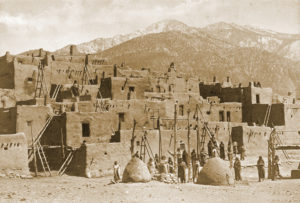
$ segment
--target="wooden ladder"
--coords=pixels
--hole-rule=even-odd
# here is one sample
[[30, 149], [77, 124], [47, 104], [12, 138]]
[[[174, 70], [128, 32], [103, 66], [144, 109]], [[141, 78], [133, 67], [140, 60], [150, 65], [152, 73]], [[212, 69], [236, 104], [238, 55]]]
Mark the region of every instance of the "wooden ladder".
[[47, 176], [47, 174], [48, 172], [50, 176], [52, 175], [51, 172], [47, 159], [42, 146], [40, 143], [40, 141], [38, 141], [37, 144], [37, 153], [40, 159], [43, 170], [46, 176]]
[[267, 126], [267, 125], [269, 121], [271, 110], [271, 105], [268, 104], [268, 105], [264, 119], [263, 125]]
[[61, 176], [63, 175], [71, 162], [74, 156], [75, 151], [71, 150], [63, 163], [58, 172], [58, 175]]
[[202, 131], [200, 143], [200, 152], [203, 148], [204, 150], [205, 144], [206, 131], [204, 127], [203, 126]]
[[[47, 88], [45, 83], [44, 72], [44, 65], [42, 61], [40, 61], [38, 67], [38, 75], [36, 85], [35, 91], [35, 95], [34, 98], [41, 98], [41, 95], [42, 97], [45, 93], [47, 94]], [[44, 89], [45, 87], [45, 90]], [[46, 92], [45, 91], [46, 90]]]
[[63, 85], [59, 84], [58, 85], [57, 84], [53, 94], [52, 95], [51, 99], [57, 100], [56, 99], [60, 90], [62, 86]]
[[39, 143], [42, 136], [51, 122], [53, 118], [54, 117], [50, 115], [45, 124], [38, 134], [38, 135], [33, 142], [33, 143], [29, 152], [28, 156], [28, 160], [31, 160], [33, 157], [33, 146], [35, 146]]

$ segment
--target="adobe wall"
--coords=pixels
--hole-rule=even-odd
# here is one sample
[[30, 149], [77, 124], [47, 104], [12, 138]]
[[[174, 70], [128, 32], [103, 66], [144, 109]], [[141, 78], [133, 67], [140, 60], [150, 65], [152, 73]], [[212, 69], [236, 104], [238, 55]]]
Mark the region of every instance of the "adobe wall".
[[244, 89], [243, 92], [244, 95], [243, 102], [244, 103], [248, 105], [249, 104], [257, 104], [256, 99], [256, 95], [259, 95], [260, 104], [272, 104], [272, 100], [273, 96], [272, 88], [268, 88], [256, 87], [253, 86], [253, 83], [251, 83], [251, 86], [243, 88]]
[[10, 108], [0, 108], [0, 134], [12, 134], [16, 133], [16, 125], [17, 113], [17, 109], [16, 107], [12, 107]]
[[100, 91], [102, 98], [110, 98], [111, 100], [112, 96], [112, 78], [103, 78], [105, 79], [101, 79], [100, 90]]
[[200, 94], [205, 100], [207, 97], [216, 96], [220, 97], [221, 95], [221, 85], [220, 83], [206, 84], [205, 84], [202, 82], [199, 83]]
[[284, 116], [286, 128], [292, 130], [300, 130], [300, 105], [298, 104], [283, 104], [284, 106], [284, 111], [285, 115]]
[[66, 144], [66, 116], [60, 115], [55, 115], [52, 120], [49, 124], [42, 137], [40, 141], [42, 145], [59, 146], [61, 146], [61, 144]]
[[[95, 143], [87, 144], [81, 147], [77, 153], [72, 164], [71, 171], [78, 174], [75, 175], [86, 176], [87, 172], [93, 177], [97, 177], [105, 175], [111, 175], [113, 172], [113, 168], [112, 168], [114, 161], [118, 161], [121, 166], [121, 170], [123, 170], [131, 157], [130, 150], [130, 141], [132, 137], [132, 130], [121, 130], [121, 142], [117, 143]], [[173, 134], [173, 130], [161, 130], [162, 150], [162, 154], [168, 157], [171, 157], [174, 151], [174, 138], [171, 138]], [[219, 143], [223, 140], [224, 144], [228, 142], [230, 133], [230, 130], [228, 130], [228, 124], [220, 123], [209, 124], [209, 128], [215, 128], [216, 124], [219, 126], [220, 132], [216, 136]], [[147, 139], [153, 153], [154, 154], [158, 154], [159, 133], [158, 130], [147, 130]], [[184, 142], [187, 150], [187, 146], [188, 140], [187, 136], [188, 130], [178, 130], [176, 136], [177, 134], [177, 147], [179, 147], [180, 141]], [[144, 130], [136, 129], [135, 133], [136, 137], [135, 142], [135, 152], [140, 150], [140, 144], [137, 146], [137, 142], [141, 143], [141, 138], [144, 134]], [[194, 148], [196, 150], [197, 143], [196, 142], [197, 139], [195, 130], [190, 130], [190, 136], [191, 152]], [[209, 139], [207, 135], [205, 145], [205, 150], [207, 150], [207, 144]], [[146, 162], [149, 159], [148, 154], [146, 154]]]
[[[268, 104], [254, 104], [252, 105], [246, 105], [242, 108], [244, 108], [243, 113], [243, 122], [254, 123], [256, 123], [256, 125], [263, 125], [264, 120], [267, 112]], [[267, 125], [270, 126], [273, 124], [275, 126], [281, 126], [285, 125], [285, 113], [284, 104], [272, 104], [271, 106], [271, 110], [269, 119]]]
[[200, 92], [199, 87], [199, 81], [197, 79], [191, 78], [187, 81], [187, 90], [190, 92], [197, 93], [199, 95]]
[[15, 88], [14, 87], [14, 70], [13, 61], [11, 57], [6, 55], [1, 57], [0, 58], [0, 88], [11, 89]]
[[29, 175], [28, 161], [28, 157], [27, 146], [26, 137], [24, 133], [16, 133], [18, 134], [14, 134], [0, 135], [0, 173], [3, 174], [7, 175], [11, 175], [11, 173], [17, 175]]
[[0, 108], [7, 108], [14, 107], [16, 105], [15, 90], [11, 89], [0, 89]]
[[204, 103], [199, 105], [206, 121], [220, 121], [220, 115], [219, 117], [220, 112], [223, 112], [224, 122], [227, 121], [227, 112], [230, 112], [230, 121], [233, 122], [237, 122], [241, 123], [242, 121], [242, 107], [241, 103], [233, 103], [232, 101], [232, 103], [206, 104]]
[[109, 175], [113, 174], [113, 167], [114, 161], [118, 161], [123, 171], [131, 157], [130, 148], [130, 144], [128, 143], [95, 143], [91, 144], [86, 144], [86, 150], [85, 155], [86, 153], [85, 171], [90, 173], [92, 177], [99, 177], [105, 175]]
[[[64, 107], [64, 111], [67, 112], [71, 112], [75, 111], [75, 102], [69, 102], [63, 101], [65, 102], [55, 102], [51, 104], [51, 106], [53, 110], [53, 112], [61, 112], [61, 111]], [[76, 102], [76, 104], [78, 107], [78, 111], [81, 112], [95, 112], [95, 107], [96, 109], [94, 102], [88, 101], [79, 101], [81, 102]]]
[[[144, 92], [149, 89], [150, 85], [150, 84], [147, 78], [129, 78], [113, 77], [111, 80], [111, 87], [112, 97], [110, 98], [117, 100], [128, 100], [128, 98], [133, 99], [144, 99]], [[135, 89], [132, 93], [130, 90], [131, 87]]]
[[242, 98], [243, 90], [242, 88], [238, 88], [226, 87], [227, 88], [222, 88], [221, 95], [221, 102], [242, 102]]
[[[17, 106], [16, 127], [16, 132], [24, 132], [26, 136], [28, 144], [29, 145], [31, 145], [32, 141], [32, 135], [34, 139], [35, 138], [44, 126], [48, 118], [51, 111], [50, 107], [44, 106]], [[28, 125], [28, 121], [32, 121], [32, 128], [31, 127], [29, 123]], [[32, 134], [31, 131], [31, 129], [32, 130]]]
[[[51, 84], [73, 84], [73, 83], [76, 79], [79, 85], [80, 84], [82, 83], [82, 79], [84, 67], [84, 63], [77, 63], [67, 62], [63, 60], [61, 61], [55, 59], [55, 61], [52, 61], [51, 66], [51, 74], [50, 81], [51, 79]], [[94, 79], [94, 77], [91, 73], [91, 79]]]
[[[84, 140], [89, 143], [109, 142], [111, 138], [113, 130], [116, 131], [118, 128], [118, 115], [114, 113], [106, 112], [66, 112], [65, 117], [66, 115], [66, 145], [73, 147], [78, 147], [82, 144]], [[88, 123], [90, 127], [90, 137], [82, 137], [82, 123]]]
[[[82, 80], [84, 69], [84, 65], [85, 67], [84, 61], [80, 63], [70, 60], [72, 61], [61, 60], [61, 61], [56, 59], [56, 60], [51, 62], [51, 69], [52, 73], [51, 78], [51, 83], [54, 84], [72, 84], [76, 79], [79, 84], [82, 84]], [[88, 68], [90, 80], [92, 80], [93, 84], [100, 84], [100, 79], [103, 78], [108, 77], [112, 77], [114, 72], [113, 73], [114, 69], [112, 65], [96, 65], [88, 64], [87, 66]]]
[[260, 156], [267, 157], [268, 149], [268, 140], [271, 132], [271, 128], [267, 127], [253, 126], [237, 126], [232, 128], [232, 140], [238, 142], [238, 147], [239, 147], [244, 144], [246, 151], [246, 155], [256, 157]]
[[125, 130], [128, 129], [132, 129], [134, 118], [138, 123], [138, 125], [144, 126], [147, 128], [151, 128], [156, 127], [156, 122], [150, 118], [153, 117], [158, 117], [159, 115], [162, 117], [167, 117], [174, 116], [173, 111], [174, 113], [174, 102], [170, 101], [159, 101], [139, 100], [109, 100], [108, 103], [108, 108], [107, 108], [109, 112], [113, 112], [117, 114], [120, 113], [124, 113], [124, 120], [121, 124], [121, 129]]

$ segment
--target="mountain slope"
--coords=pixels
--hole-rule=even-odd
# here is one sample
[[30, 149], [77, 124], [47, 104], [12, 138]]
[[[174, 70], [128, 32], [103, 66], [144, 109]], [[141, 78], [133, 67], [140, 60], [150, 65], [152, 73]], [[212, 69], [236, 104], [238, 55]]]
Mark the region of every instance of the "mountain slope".
[[[134, 38], [149, 34], [163, 32], [176, 31], [187, 34], [196, 34], [204, 36], [209, 36], [220, 42], [221, 40], [226, 46], [229, 44], [240, 47], [253, 47], [273, 53], [296, 61], [300, 61], [300, 35], [295, 35], [279, 33], [267, 30], [263, 30], [247, 26], [243, 26], [221, 22], [219, 23], [209, 25], [203, 28], [197, 28], [189, 26], [177, 20], [163, 20], [135, 32], [124, 35], [119, 35], [109, 38], [98, 38], [94, 40], [77, 45], [79, 52], [89, 54], [105, 50]], [[70, 44], [65, 47], [56, 51], [55, 53], [64, 55], [69, 53]]]
[[293, 35], [289, 34], [277, 33], [272, 31], [264, 30], [259, 29], [248, 26], [241, 26], [234, 24], [230, 24], [222, 22], [206, 26], [205, 28], [199, 29], [210, 34], [217, 38], [222, 39], [237, 46], [244, 47], [254, 47], [277, 54], [296, 61], [300, 61], [300, 47], [299, 45], [300, 35]]
[[132, 68], [139, 68], [144, 67], [156, 71], [162, 71], [163, 67], [167, 68], [172, 60], [180, 71], [193, 75], [200, 75], [201, 80], [211, 80], [214, 74], [221, 80], [229, 75], [234, 81], [246, 84], [250, 81], [259, 81], [265, 86], [269, 86], [273, 88], [275, 92], [286, 95], [288, 91], [295, 91], [296, 87], [297, 78], [300, 77], [299, 63], [294, 62], [269, 52], [254, 48], [231, 46], [227, 44], [225, 46], [219, 41], [204, 35], [183, 33], [173, 31], [154, 34], [149, 34], [128, 41], [99, 53], [113, 63], [119, 63], [124, 62]]
[[[196, 28], [190, 27], [183, 23], [179, 21], [175, 20], [164, 20], [153, 24], [143, 29], [138, 30], [135, 32], [124, 35], [117, 35], [113, 37], [109, 38], [98, 38], [94, 40], [77, 45], [79, 52], [88, 54], [91, 53], [95, 53], [112, 47], [121, 43], [137, 37], [152, 33], [156, 33], [172, 31], [179, 31], [185, 33], [197, 33], [200, 31]], [[60, 49], [55, 52], [57, 54], [65, 54], [69, 52], [70, 45], [67, 46]]]

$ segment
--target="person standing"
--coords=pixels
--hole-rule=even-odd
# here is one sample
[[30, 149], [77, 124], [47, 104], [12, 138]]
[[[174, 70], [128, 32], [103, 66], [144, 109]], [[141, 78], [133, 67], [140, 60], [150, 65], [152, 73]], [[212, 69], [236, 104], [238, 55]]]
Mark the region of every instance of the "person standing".
[[181, 148], [177, 148], [177, 163], [179, 163], [179, 160], [182, 159], [182, 153], [180, 149]]
[[208, 153], [210, 159], [212, 156], [213, 144], [211, 140], [209, 140], [208, 144], [207, 148], [208, 146]]
[[220, 158], [224, 160], [225, 160], [225, 147], [223, 142], [221, 140], [220, 147]]
[[155, 164], [153, 159], [151, 158], [150, 158], [147, 164], [147, 167], [152, 177], [154, 176], [155, 172]]
[[238, 145], [236, 141], [234, 141], [233, 144], [233, 153], [235, 156], [236, 157], [238, 153]]
[[114, 163], [113, 169], [114, 171], [114, 182], [116, 183], [120, 182], [121, 179], [120, 172], [121, 174], [120, 170], [120, 166], [116, 160]]
[[186, 166], [185, 161], [184, 163], [180, 157], [178, 164], [178, 174], [179, 182], [184, 183], [186, 182], [186, 173], [185, 175], [186, 170]]
[[279, 157], [280, 156], [276, 155], [274, 161], [274, 180], [278, 178], [278, 177], [280, 178], [283, 176], [281, 176], [279, 167], [280, 163]]
[[199, 171], [200, 173], [200, 163], [197, 159], [196, 161], [193, 169], [193, 182], [197, 182]]
[[238, 157], [236, 157], [234, 164], [235, 178], [236, 181], [240, 181], [242, 180], [241, 175], [241, 163]]
[[183, 150], [182, 157], [183, 163], [184, 161], [187, 166], [188, 164], [188, 160], [187, 162], [188, 156], [188, 152], [187, 154], [186, 150]]
[[193, 149], [191, 153], [192, 168], [192, 174], [194, 174], [194, 170], [196, 161], [197, 159], [197, 155], [195, 151], [195, 149]]
[[259, 182], [263, 181], [263, 180], [265, 177], [265, 173], [264, 166], [265, 164], [263, 158], [262, 160], [262, 156], [259, 156], [259, 158], [257, 162], [257, 166], [258, 172]]
[[228, 143], [227, 154], [228, 152], [228, 159], [230, 163], [230, 168], [232, 168], [233, 160], [232, 146], [230, 140]]
[[204, 149], [205, 148], [202, 148], [200, 154], [200, 165], [203, 166], [205, 165], [206, 159], [206, 155]]
[[171, 157], [169, 157], [168, 162], [169, 169], [169, 173], [174, 173], [174, 168], [173, 164], [174, 164]]
[[240, 159], [243, 160], [245, 159], [245, 155], [246, 151], [244, 145], [243, 146], [242, 144], [241, 149]]
[[154, 157], [155, 163], [155, 168], [158, 169], [159, 161], [158, 153], [157, 155], [156, 153]]

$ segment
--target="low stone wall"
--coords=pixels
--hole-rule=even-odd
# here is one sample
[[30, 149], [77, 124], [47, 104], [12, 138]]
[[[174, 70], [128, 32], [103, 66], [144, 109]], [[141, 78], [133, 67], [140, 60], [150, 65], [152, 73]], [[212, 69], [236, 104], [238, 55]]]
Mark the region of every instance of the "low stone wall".
[[131, 157], [130, 151], [130, 147], [129, 143], [96, 143], [94, 144], [85, 144], [79, 149], [75, 152], [75, 156], [71, 165], [70, 169], [70, 173], [81, 176], [88, 177], [99, 177], [113, 174], [113, 167], [114, 161], [118, 161], [121, 166], [122, 172]]
[[9, 176], [14, 175], [18, 176], [19, 175], [28, 175], [29, 173], [28, 162], [28, 158], [27, 145], [26, 138], [24, 133], [16, 133], [18, 134], [14, 134], [0, 135], [0, 170], [1, 176], [7, 175]]

